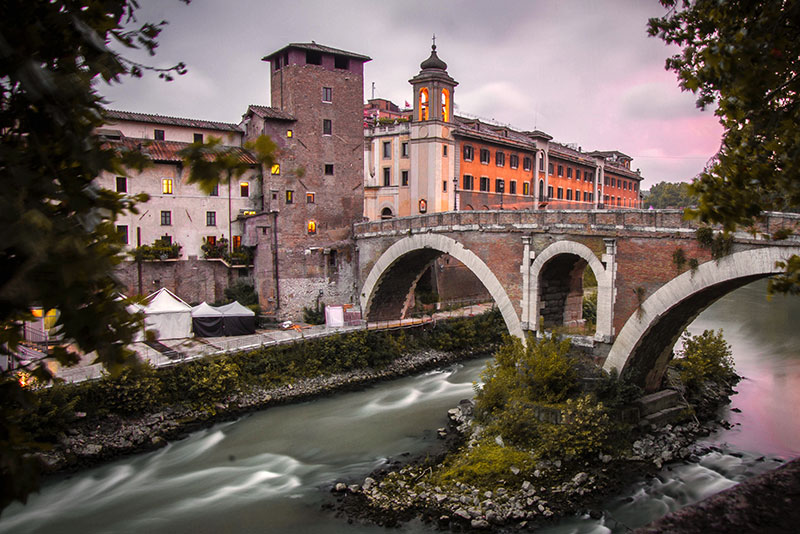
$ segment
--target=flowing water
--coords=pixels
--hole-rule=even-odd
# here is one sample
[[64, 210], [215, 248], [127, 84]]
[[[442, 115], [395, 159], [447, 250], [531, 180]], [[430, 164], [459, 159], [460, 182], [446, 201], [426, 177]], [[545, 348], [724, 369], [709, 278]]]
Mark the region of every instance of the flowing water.
[[[0, 516], [0, 533], [307, 533], [385, 533], [384, 528], [349, 524], [321, 508], [331, 484], [339, 479], [359, 479], [389, 459], [422, 452], [436, 439], [436, 428], [446, 425], [446, 410], [472, 394], [472, 382], [477, 379], [486, 360], [476, 361], [302, 404], [274, 408], [201, 431], [155, 452], [130, 457], [62, 479], [52, 480], [24, 506], [13, 504]], [[738, 372], [745, 376], [731, 405], [742, 410], [725, 415], [735, 427], [707, 438], [724, 452], [706, 454], [699, 463], [679, 463], [666, 467], [657, 477], [633, 485], [607, 503], [604, 519], [569, 518], [550, 528], [548, 532], [621, 532], [644, 524], [668, 512], [733, 485], [747, 477], [780, 465], [776, 459], [800, 456], [800, 421], [791, 413], [800, 400], [800, 300], [778, 297], [768, 304], [765, 299], [765, 283], [756, 283], [732, 293], [704, 312], [690, 327], [695, 334], [707, 328], [724, 328], [726, 338], [733, 347]], [[430, 532], [427, 526], [414, 522], [395, 530], [401, 532]]]

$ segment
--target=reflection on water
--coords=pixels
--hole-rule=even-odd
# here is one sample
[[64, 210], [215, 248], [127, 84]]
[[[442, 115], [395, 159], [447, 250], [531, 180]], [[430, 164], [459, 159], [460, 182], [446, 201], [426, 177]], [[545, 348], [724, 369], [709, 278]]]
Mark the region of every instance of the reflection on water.
[[[161, 450], [128, 458], [63, 479], [50, 481], [40, 494], [32, 496], [27, 506], [13, 505], [0, 518], [0, 533], [249, 533], [335, 533], [386, 533], [384, 528], [348, 524], [321, 510], [328, 486], [339, 478], [359, 479], [390, 457], [420, 452], [435, 439], [435, 429], [446, 424], [446, 410], [472, 394], [472, 381], [477, 380], [484, 361], [474, 362], [304, 404], [274, 408], [196, 433]], [[741, 413], [730, 412], [726, 418], [739, 425], [709, 438], [724, 449], [743, 451], [742, 458], [717, 452], [704, 456], [698, 464], [678, 464], [665, 468], [658, 477], [634, 485], [608, 503], [604, 519], [570, 518], [551, 528], [549, 532], [598, 533], [623, 532], [778, 465], [773, 456], [792, 457], [800, 455], [800, 423], [792, 413], [800, 398], [800, 333], [795, 318], [800, 316], [800, 299], [779, 298], [766, 303], [764, 282], [737, 290], [701, 314], [690, 329], [695, 333], [707, 328], [722, 328], [733, 348], [738, 372], [748, 377], [740, 384], [732, 406], [742, 409]], [[430, 532], [429, 527], [415, 522], [396, 530], [400, 532]]]

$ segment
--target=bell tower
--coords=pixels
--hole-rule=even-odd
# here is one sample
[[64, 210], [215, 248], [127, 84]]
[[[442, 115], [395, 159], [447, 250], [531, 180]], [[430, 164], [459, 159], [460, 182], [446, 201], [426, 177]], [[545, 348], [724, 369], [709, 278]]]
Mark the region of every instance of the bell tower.
[[420, 64], [421, 71], [408, 82], [413, 86], [414, 110], [410, 128], [411, 182], [412, 214], [420, 214], [455, 210], [455, 193], [454, 189], [455, 163], [457, 158], [455, 140], [452, 134], [453, 126], [453, 100], [454, 90], [458, 83], [446, 73], [447, 64], [438, 57], [434, 35], [430, 56]]

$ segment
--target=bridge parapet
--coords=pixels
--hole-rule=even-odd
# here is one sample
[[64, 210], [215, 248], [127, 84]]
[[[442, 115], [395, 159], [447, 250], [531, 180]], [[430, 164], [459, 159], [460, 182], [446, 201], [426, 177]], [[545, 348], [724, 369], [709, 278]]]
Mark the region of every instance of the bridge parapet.
[[[400, 236], [426, 232], [483, 231], [540, 233], [544, 232], [610, 236], [640, 234], [691, 234], [703, 225], [697, 221], [683, 219], [683, 210], [542, 210], [536, 211], [492, 210], [445, 212], [355, 224], [355, 235], [357, 239], [381, 236]], [[800, 214], [766, 213], [753, 228], [739, 231], [734, 235], [737, 242], [761, 241], [769, 240], [769, 234], [787, 228], [791, 233], [786, 240], [778, 241], [774, 245], [796, 245], [800, 240]]]

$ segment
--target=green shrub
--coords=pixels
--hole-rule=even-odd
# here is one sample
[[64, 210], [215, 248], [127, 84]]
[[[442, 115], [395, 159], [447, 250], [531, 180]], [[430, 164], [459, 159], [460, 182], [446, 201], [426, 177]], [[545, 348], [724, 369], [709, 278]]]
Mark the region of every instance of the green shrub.
[[736, 377], [731, 349], [723, 337], [723, 332], [721, 328], [716, 334], [713, 330], [705, 330], [701, 335], [693, 336], [685, 331], [682, 338], [682, 347], [676, 354], [677, 358], [672, 360], [671, 364], [679, 370], [682, 382], [690, 389], [695, 389], [707, 380], [728, 382]]
[[55, 384], [49, 388], [45, 388], [38, 390], [32, 395], [33, 403], [22, 421], [24, 428], [35, 441], [53, 441], [59, 433], [67, 429], [69, 425], [74, 419], [77, 403], [79, 399], [79, 387], [69, 385]]
[[607, 452], [612, 448], [611, 441], [613, 426], [606, 412], [602, 403], [598, 403], [591, 395], [584, 395], [574, 399], [569, 399], [562, 412], [563, 416], [563, 424], [545, 425], [547, 429], [541, 433], [534, 455], [539, 459], [552, 460], [560, 459], [577, 460], [596, 458], [599, 453]]
[[230, 358], [223, 358], [194, 360], [174, 367], [164, 369], [162, 380], [166, 396], [171, 402], [184, 402], [199, 409], [212, 410], [216, 403], [224, 402], [228, 397], [239, 389], [239, 368]]
[[314, 325], [318, 325], [325, 324], [326, 319], [325, 316], [325, 306], [323, 302], [322, 304], [318, 304], [315, 308], [303, 307], [303, 321], [308, 324]]
[[161, 383], [154, 368], [149, 364], [143, 364], [131, 367], [125, 367], [116, 375], [106, 375], [96, 383], [90, 390], [89, 398], [93, 398], [95, 405], [111, 412], [126, 415], [142, 413], [155, 408], [160, 404], [161, 394]]
[[582, 317], [587, 323], [592, 325], [596, 324], [597, 314], [597, 292], [592, 292], [590, 293], [584, 294], [582, 305]]
[[224, 291], [225, 302], [223, 304], [237, 301], [244, 306], [258, 305], [258, 296], [251, 281], [243, 279], [238, 279], [238, 280], [229, 285]]

